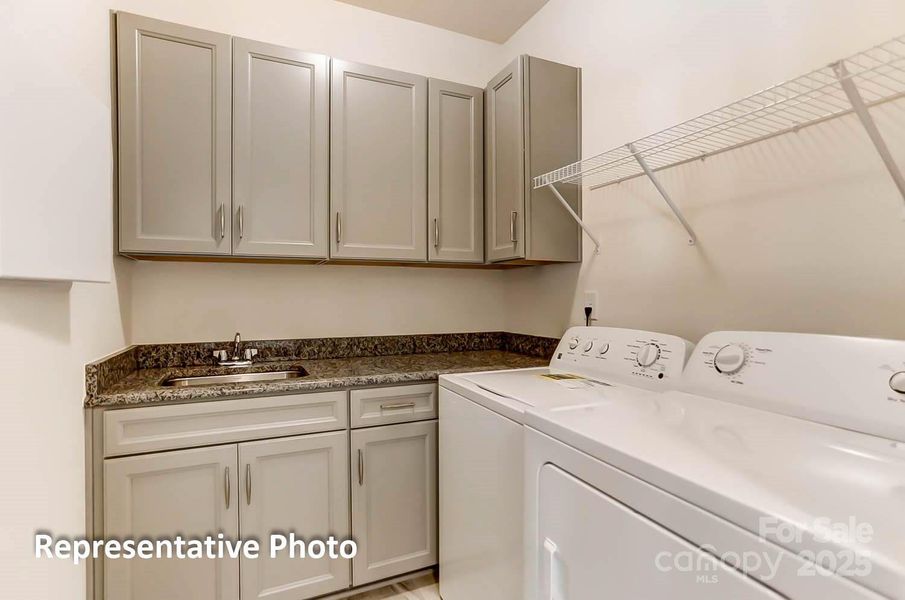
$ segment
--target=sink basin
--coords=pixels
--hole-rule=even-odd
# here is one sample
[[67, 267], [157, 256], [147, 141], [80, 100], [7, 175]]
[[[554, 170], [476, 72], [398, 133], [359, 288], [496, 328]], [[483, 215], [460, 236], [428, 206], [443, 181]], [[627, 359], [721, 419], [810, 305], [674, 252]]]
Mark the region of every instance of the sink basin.
[[166, 380], [162, 385], [172, 387], [202, 386], [207, 385], [284, 380], [303, 377], [308, 375], [307, 371], [301, 367], [297, 369], [274, 371], [242, 373], [220, 375], [202, 376], [177, 377]]

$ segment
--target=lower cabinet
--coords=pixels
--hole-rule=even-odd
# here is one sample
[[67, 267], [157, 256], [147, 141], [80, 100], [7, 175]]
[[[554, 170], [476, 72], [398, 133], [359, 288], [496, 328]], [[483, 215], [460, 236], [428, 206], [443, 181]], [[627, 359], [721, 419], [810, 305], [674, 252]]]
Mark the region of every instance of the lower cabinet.
[[294, 532], [299, 539], [325, 539], [332, 535], [340, 540], [350, 538], [348, 510], [349, 485], [348, 470], [348, 437], [346, 431], [239, 444], [239, 517], [241, 537], [245, 539], [254, 538], [261, 541], [261, 556], [254, 560], [243, 558], [241, 564], [241, 599], [295, 600], [312, 597], [347, 588], [350, 583], [349, 562], [342, 559], [293, 559], [285, 549], [276, 558], [270, 559], [270, 534]]
[[436, 564], [438, 550], [437, 527], [437, 420], [353, 430], [351, 441], [353, 468], [352, 497], [352, 529], [358, 545], [358, 552], [353, 561], [353, 584], [357, 586]]
[[[104, 503], [105, 538], [143, 538], [202, 537], [221, 533], [235, 539], [239, 533], [239, 510], [237, 494], [237, 445], [226, 445], [106, 460], [104, 467], [105, 480]], [[233, 559], [211, 560], [181, 560], [174, 558], [143, 560], [105, 560], [105, 598], [109, 600], [239, 600], [239, 562]]]
[[[92, 431], [104, 437], [92, 444], [106, 454], [91, 470], [103, 474], [99, 528], [91, 528], [106, 539], [200, 539], [221, 534], [228, 539], [259, 540], [258, 558], [104, 560], [93, 574], [104, 575], [94, 583], [94, 600], [306, 600], [434, 566], [438, 556], [436, 384], [419, 384], [357, 390], [351, 396], [358, 422], [376, 426], [349, 429], [349, 392], [335, 391], [274, 397], [101, 411], [94, 421], [104, 425]], [[271, 534], [295, 534], [297, 541], [354, 539], [359, 550], [353, 559], [292, 557], [286, 548], [270, 558]], [[266, 439], [248, 439], [255, 434]]]
[[269, 542], [271, 533], [294, 532], [299, 539], [349, 538], [349, 507], [348, 432], [336, 432], [105, 460], [105, 525], [107, 538], [171, 538], [177, 535], [196, 538], [223, 533], [226, 538], [258, 539], [262, 544], [258, 559], [180, 560], [117, 560], [105, 562], [105, 598], [109, 600], [246, 600], [296, 600], [315, 597], [350, 587], [350, 568], [347, 560], [290, 558], [285, 550], [271, 560]]

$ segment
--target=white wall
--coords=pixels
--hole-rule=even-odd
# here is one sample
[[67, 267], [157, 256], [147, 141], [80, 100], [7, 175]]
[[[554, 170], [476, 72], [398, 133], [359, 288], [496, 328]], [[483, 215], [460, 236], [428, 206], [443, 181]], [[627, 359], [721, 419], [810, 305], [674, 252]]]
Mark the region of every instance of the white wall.
[[[699, 246], [687, 247], [683, 231], [646, 179], [639, 179], [585, 194], [585, 217], [604, 242], [598, 256], [586, 241], [584, 265], [547, 267], [508, 273], [509, 330], [557, 336], [571, 323], [579, 323], [583, 289], [599, 290], [601, 323], [666, 331], [695, 339], [712, 330], [731, 328], [804, 331], [905, 338], [905, 319], [901, 319], [901, 299], [905, 294], [905, 226], [902, 200], [856, 119], [850, 117], [663, 173], [661, 179], [698, 233]], [[506, 55], [524, 52], [583, 67], [583, 140], [585, 157], [628, 142], [904, 33], [905, 4], [899, 0], [684, 0], [552, 0], [506, 44]], [[899, 162], [905, 169], [905, 102], [874, 111]]]
[[[502, 328], [502, 274], [422, 269], [331, 267], [323, 270], [296, 266], [136, 264], [117, 258], [113, 284], [49, 284], [0, 281], [0, 456], [0, 573], [4, 596], [21, 600], [84, 598], [84, 568], [33, 558], [33, 532], [45, 528], [59, 534], [79, 535], [84, 533], [83, 364], [135, 341], [189, 340], [229, 336], [237, 327], [248, 337]], [[53, 208], [61, 197], [75, 204], [82, 219], [109, 222], [112, 211], [112, 164], [110, 112], [110, 9], [122, 9], [154, 17], [468, 83], [484, 83], [483, 70], [491, 68], [500, 46], [326, 0], [0, 0], [0, 161], [0, 197], [14, 197], [42, 219], [62, 218]], [[132, 334], [132, 309], [140, 311]], [[132, 281], [141, 296], [132, 301]], [[101, 198], [102, 209], [85, 198]]]

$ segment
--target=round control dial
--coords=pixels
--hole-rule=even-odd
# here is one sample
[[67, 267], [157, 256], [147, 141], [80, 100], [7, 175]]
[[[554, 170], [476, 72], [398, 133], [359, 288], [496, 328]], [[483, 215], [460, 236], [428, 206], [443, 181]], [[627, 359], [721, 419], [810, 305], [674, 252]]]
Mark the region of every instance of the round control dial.
[[580, 342], [579, 338], [575, 337], [570, 340], [568, 345], [569, 349], [573, 350], [577, 348]]
[[637, 361], [638, 365], [645, 368], [653, 365], [660, 357], [661, 352], [658, 345], [651, 343], [647, 343], [638, 350], [637, 357]]
[[901, 371], [892, 375], [889, 381], [890, 388], [894, 391], [901, 394], [905, 394], [905, 371]]
[[594, 341], [592, 340], [590, 341], [589, 341], [584, 345], [583, 350], [585, 352], [589, 352], [593, 349], [594, 345]]
[[604, 343], [599, 347], [598, 352], [599, 355], [603, 355], [607, 353], [608, 352], [610, 347], [608, 343]]
[[714, 367], [719, 373], [731, 375], [736, 373], [742, 369], [746, 362], [746, 354], [744, 348], [736, 344], [729, 344], [719, 349], [714, 357]]

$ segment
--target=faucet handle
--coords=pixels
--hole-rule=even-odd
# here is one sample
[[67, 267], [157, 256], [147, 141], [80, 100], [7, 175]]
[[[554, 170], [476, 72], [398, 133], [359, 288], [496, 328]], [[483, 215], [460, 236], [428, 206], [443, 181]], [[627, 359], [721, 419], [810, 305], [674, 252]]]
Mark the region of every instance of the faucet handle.
[[247, 360], [251, 360], [256, 356], [258, 355], [258, 349], [254, 348], [248, 348], [244, 350], [244, 358]]
[[228, 357], [227, 351], [223, 350], [214, 350], [212, 353], [213, 357], [219, 361], [226, 361]]

